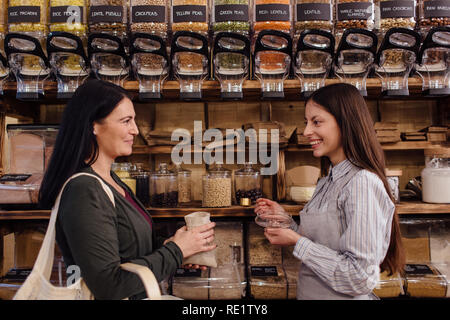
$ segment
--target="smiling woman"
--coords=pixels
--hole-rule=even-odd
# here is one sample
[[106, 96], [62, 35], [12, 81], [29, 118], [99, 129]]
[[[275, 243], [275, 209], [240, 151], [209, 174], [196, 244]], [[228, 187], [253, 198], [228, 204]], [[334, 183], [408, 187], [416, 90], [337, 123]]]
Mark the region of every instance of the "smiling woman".
[[[179, 228], [173, 237], [166, 239], [157, 236], [153, 230], [153, 222], [149, 214], [127, 185], [111, 170], [111, 165], [117, 157], [131, 154], [134, 137], [138, 134], [133, 104], [124, 89], [111, 83], [98, 80], [91, 80], [86, 82], [77, 89], [64, 112], [54, 150], [40, 190], [40, 203], [43, 208], [52, 207], [58, 194], [62, 191], [56, 223], [56, 240], [63, 255], [66, 267], [75, 266], [79, 269], [86, 284], [96, 299], [146, 298], [145, 289], [139, 277], [119, 267], [121, 263], [129, 262], [150, 268], [158, 281], [171, 276], [182, 263], [183, 259], [200, 252], [213, 250], [216, 245], [210, 245], [214, 239], [214, 222], [187, 231], [186, 227]], [[84, 173], [97, 176], [110, 188], [114, 201], [110, 199], [98, 179], [84, 175], [71, 179], [62, 190], [64, 183], [76, 173]]]

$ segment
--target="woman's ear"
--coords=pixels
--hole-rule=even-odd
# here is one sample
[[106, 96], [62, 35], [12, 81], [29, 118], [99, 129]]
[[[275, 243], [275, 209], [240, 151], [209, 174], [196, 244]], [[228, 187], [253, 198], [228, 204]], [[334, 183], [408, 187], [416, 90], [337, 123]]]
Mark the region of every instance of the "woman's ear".
[[93, 134], [96, 135], [97, 135], [98, 129], [98, 125], [95, 121], [93, 124]]

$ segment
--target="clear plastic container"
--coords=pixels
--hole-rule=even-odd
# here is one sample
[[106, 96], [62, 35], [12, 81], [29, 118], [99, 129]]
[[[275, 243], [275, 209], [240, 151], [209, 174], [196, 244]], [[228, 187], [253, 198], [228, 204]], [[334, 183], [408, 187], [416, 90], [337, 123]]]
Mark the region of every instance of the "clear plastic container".
[[253, 222], [248, 223], [248, 230], [246, 242], [247, 246], [248, 258], [248, 264], [253, 265], [282, 265], [282, 251], [280, 246], [275, 246], [270, 243], [267, 239], [264, 234], [264, 230], [265, 229]]
[[122, 39], [126, 37], [127, 29], [127, 13], [128, 1], [124, 0], [89, 0], [89, 15], [88, 19], [89, 25], [89, 33], [107, 33], [118, 37]]
[[432, 203], [450, 203], [450, 148], [437, 148], [435, 149], [425, 149], [425, 168], [421, 171], [422, 185], [422, 201]]
[[375, 0], [375, 29], [379, 31], [380, 35], [383, 36], [390, 28], [399, 27], [411, 29], [414, 29], [416, 25], [416, 0], [403, 0], [399, 1], [387, 0]]
[[254, 0], [253, 26], [254, 32], [254, 37], [257, 37], [260, 31], [265, 30], [276, 30], [291, 34], [292, 28], [292, 17], [291, 0]]
[[388, 272], [386, 270], [380, 274], [380, 280], [377, 284], [373, 291], [374, 294], [380, 298], [394, 298], [405, 294], [404, 288], [405, 284], [404, 278], [398, 273], [388, 276]]
[[206, 175], [204, 175], [202, 179], [203, 183], [203, 194], [202, 207], [227, 207], [231, 206], [232, 198], [231, 190], [232, 188], [232, 184], [231, 171], [223, 167], [222, 163], [216, 163], [216, 165], [212, 167], [208, 170]]
[[177, 173], [173, 172], [168, 169], [167, 163], [160, 163], [158, 171], [150, 173], [150, 187], [151, 207], [177, 207], [178, 203], [178, 190]]
[[419, 21], [418, 25], [420, 29], [421, 33], [425, 35], [432, 27], [445, 26], [450, 25], [450, 16], [449, 12], [448, 1], [442, 0], [418, 0], [419, 16]]
[[262, 178], [259, 170], [254, 169], [252, 162], [247, 162], [242, 169], [236, 171], [234, 179], [235, 179], [235, 195], [237, 204], [241, 204], [241, 200], [246, 198], [250, 199], [252, 204], [254, 204], [258, 198], [262, 198]]
[[287, 299], [287, 289], [288, 285], [283, 267], [280, 265], [249, 265], [249, 280], [251, 296], [255, 299], [268, 300], [278, 300]]
[[295, 22], [294, 27], [296, 36], [299, 36], [301, 32], [305, 30], [309, 30], [313, 29], [320, 30], [331, 32], [333, 31], [333, 0], [295, 0]]
[[209, 4], [208, 0], [172, 0], [172, 5], [171, 24], [172, 32], [175, 33], [178, 31], [190, 31], [198, 33], [204, 36], [208, 36], [209, 24]]
[[156, 35], [166, 40], [168, 36], [169, 17], [168, 0], [130, 0], [130, 7], [129, 11], [130, 15], [130, 29], [132, 33], [139, 32]]
[[441, 274], [437, 268], [431, 264], [407, 264], [405, 268], [406, 290], [408, 296], [420, 298], [442, 298], [446, 297], [447, 289], [447, 280], [445, 276]]
[[174, 172], [177, 173], [178, 185], [178, 202], [181, 203], [187, 203], [191, 202], [191, 176], [192, 172], [189, 170], [184, 168], [179, 164], [178, 163], [175, 167]]
[[244, 251], [243, 228], [243, 222], [227, 221], [217, 221], [214, 230], [214, 241], [217, 246], [216, 251], [216, 258], [218, 266], [233, 264], [237, 264], [244, 263]]
[[113, 163], [111, 169], [121, 180], [123, 182], [132, 190], [135, 195], [136, 193], [136, 180], [131, 174], [133, 170], [133, 165], [130, 163], [126, 162], [124, 163]]
[[49, 27], [51, 32], [58, 31], [71, 33], [76, 35], [81, 38], [84, 44], [86, 45], [87, 29], [87, 20], [88, 8], [86, 0], [50, 0], [49, 7], [50, 5], [49, 16]]
[[399, 181], [400, 177], [402, 174], [402, 170], [398, 169], [396, 170], [390, 169], [386, 169], [385, 171], [386, 175], [391, 191], [396, 203], [400, 203], [400, 190]]
[[232, 32], [248, 36], [250, 32], [250, 12], [252, 0], [213, 0], [213, 7], [211, 12], [212, 16], [212, 29], [215, 34], [222, 32]]
[[9, 0], [8, 9], [8, 32], [14, 32], [23, 33], [40, 39], [44, 39], [48, 31], [48, 0]]
[[[352, 28], [358, 28], [367, 30], [371, 31], [374, 27], [374, 7], [373, 0], [364, 1], [358, 0], [336, 0], [336, 11], [335, 30], [335, 34], [338, 38], [342, 35], [345, 30]], [[341, 39], [335, 39], [338, 41]]]

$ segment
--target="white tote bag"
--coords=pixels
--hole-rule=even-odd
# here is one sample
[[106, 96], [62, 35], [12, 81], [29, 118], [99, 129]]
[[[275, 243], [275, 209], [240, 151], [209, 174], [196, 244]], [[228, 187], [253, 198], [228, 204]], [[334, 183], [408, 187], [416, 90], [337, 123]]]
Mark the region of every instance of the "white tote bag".
[[[55, 226], [61, 195], [64, 188], [70, 180], [82, 175], [87, 175], [97, 179], [100, 183], [115, 207], [114, 196], [110, 188], [98, 177], [94, 175], [86, 173], [78, 173], [69, 178], [63, 186], [56, 200], [52, 210], [48, 227], [40, 250], [32, 271], [14, 297], [13, 300], [93, 300], [94, 297], [81, 277], [72, 285], [65, 287], [58, 287], [51, 284], [50, 279], [54, 259], [55, 241]], [[136, 273], [142, 280], [147, 294], [148, 299], [155, 300], [182, 300], [174, 296], [162, 295], [157, 281], [154, 275], [150, 269], [144, 266], [131, 263], [123, 263], [120, 267], [130, 272]]]

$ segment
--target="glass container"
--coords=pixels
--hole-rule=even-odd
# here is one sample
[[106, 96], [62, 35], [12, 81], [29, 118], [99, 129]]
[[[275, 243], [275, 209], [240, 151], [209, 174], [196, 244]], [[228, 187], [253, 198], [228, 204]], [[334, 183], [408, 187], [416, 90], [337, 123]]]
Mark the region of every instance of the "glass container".
[[123, 182], [132, 190], [135, 195], [136, 193], [136, 179], [131, 175], [133, 168], [132, 164], [127, 162], [123, 162], [125, 163], [113, 163], [111, 169], [121, 180]]
[[250, 43], [247, 37], [236, 33], [225, 32], [221, 32], [216, 35], [214, 43], [214, 72], [215, 78], [219, 80], [221, 87], [221, 99], [243, 99], [242, 85], [249, 72], [250, 50]]
[[158, 36], [166, 40], [168, 35], [169, 16], [168, 0], [130, 0], [130, 7], [129, 11], [130, 15], [130, 29], [131, 33], [144, 33]]
[[422, 79], [422, 90], [424, 95], [429, 96], [444, 96], [450, 94], [450, 26], [444, 27], [436, 27], [429, 31], [420, 49], [417, 63], [415, 69]]
[[283, 32], [275, 30], [264, 30], [259, 32], [258, 36], [255, 43], [254, 58], [255, 77], [261, 82], [262, 99], [284, 98], [284, 81], [289, 75], [291, 66], [292, 44], [292, 40], [290, 36]]
[[127, 12], [128, 0], [89, 0], [89, 16], [88, 20], [90, 33], [107, 33], [118, 37], [123, 40], [126, 36], [127, 30]]
[[371, 31], [374, 27], [374, 9], [373, 0], [364, 1], [358, 0], [336, 0], [335, 30], [336, 40], [338, 44], [340, 42], [340, 38], [347, 29], [355, 28], [368, 30]]
[[176, 172], [178, 177], [178, 202], [181, 203], [187, 203], [191, 202], [191, 171], [182, 167], [179, 163], [175, 167], [174, 172]]
[[151, 207], [177, 207], [178, 203], [178, 188], [177, 173], [174, 172], [168, 169], [167, 163], [160, 163], [158, 171], [150, 173], [150, 187]]
[[297, 37], [305, 30], [321, 30], [331, 32], [333, 31], [333, 0], [295, 0], [295, 22], [294, 27], [295, 33]]
[[425, 149], [425, 168], [421, 171], [422, 185], [422, 201], [430, 203], [450, 203], [450, 148], [442, 148]]
[[328, 32], [320, 30], [306, 30], [301, 33], [298, 41], [294, 63], [294, 68], [296, 76], [299, 78], [301, 85], [301, 93], [304, 98], [308, 97], [316, 90], [325, 85], [325, 80], [330, 71], [333, 59], [335, 45], [334, 42], [334, 36]]
[[419, 14], [419, 21], [418, 26], [423, 36], [427, 35], [426, 34], [431, 28], [441, 26], [446, 26], [450, 25], [450, 8], [448, 0], [418, 0]]
[[417, 59], [420, 42], [420, 35], [412, 30], [404, 28], [392, 28], [387, 32], [379, 49], [374, 64], [376, 74], [381, 78], [382, 86], [382, 94], [389, 96], [404, 96], [409, 95], [408, 84], [409, 75]]
[[62, 32], [69, 32], [81, 38], [84, 45], [86, 45], [87, 29], [87, 17], [88, 9], [86, 0], [50, 0], [49, 21], [49, 27], [51, 32], [57, 31]]
[[242, 169], [236, 171], [234, 179], [235, 179], [235, 191], [236, 203], [239, 204], [241, 203], [241, 199], [250, 199], [253, 205], [257, 199], [262, 197], [262, 179], [261, 175], [259, 171], [253, 168], [253, 164], [251, 162], [247, 162]]
[[372, 68], [376, 53], [377, 45], [377, 38], [374, 32], [362, 29], [348, 29], [344, 31], [334, 58], [333, 70], [335, 75], [343, 82], [351, 84], [355, 86], [363, 96], [367, 96], [366, 81], [368, 75]]
[[150, 195], [149, 191], [150, 187], [149, 180], [150, 173], [146, 170], [144, 168], [142, 163], [135, 163], [134, 166], [134, 170], [131, 171], [131, 177], [136, 180], [136, 196], [142, 204], [147, 208], [150, 204]]
[[40, 40], [42, 46], [48, 29], [48, 0], [9, 0], [8, 9], [8, 31], [26, 34], [35, 37]]
[[375, 28], [379, 33], [382, 38], [389, 29], [398, 27], [407, 28], [413, 30], [416, 25], [416, 0], [375, 0]]
[[253, 22], [254, 36], [255, 39], [262, 30], [276, 30], [284, 32], [290, 35], [292, 28], [292, 19], [291, 0], [255, 0], [254, 5]]
[[204, 36], [208, 36], [209, 24], [209, 13], [208, 0], [172, 0], [172, 5], [171, 24], [172, 32], [175, 33], [178, 31], [190, 31], [198, 33]]
[[217, 163], [216, 165], [208, 170], [206, 175], [204, 175], [202, 179], [203, 188], [203, 192], [202, 207], [227, 207], [231, 206], [232, 198], [231, 189], [232, 191], [232, 184], [231, 171], [223, 167], [222, 163]]
[[229, 32], [238, 33], [248, 37], [250, 30], [250, 14], [251, 5], [250, 0], [213, 0], [212, 19], [212, 28], [214, 35], [220, 32]]

